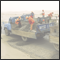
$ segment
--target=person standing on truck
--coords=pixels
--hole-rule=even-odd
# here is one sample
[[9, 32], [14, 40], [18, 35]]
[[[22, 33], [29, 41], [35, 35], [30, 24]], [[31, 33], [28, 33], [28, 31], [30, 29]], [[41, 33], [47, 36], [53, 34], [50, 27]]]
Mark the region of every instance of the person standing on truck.
[[46, 22], [48, 22], [48, 24], [50, 19], [51, 21], [50, 12], [46, 18]]
[[45, 13], [43, 9], [42, 11], [42, 15], [44, 18]]
[[51, 12], [50, 15], [51, 18], [53, 15], [52, 16], [53, 12]]
[[48, 13], [48, 17], [51, 19], [53, 12], [49, 14]]
[[50, 16], [50, 13], [47, 15]]
[[21, 19], [20, 15], [18, 19], [17, 17], [17, 21], [16, 19], [15, 24], [17, 24], [19, 28], [20, 27], [21, 27], [20, 17]]
[[28, 20], [31, 25], [30, 26], [30, 30], [32, 30], [33, 25], [35, 21], [34, 21], [32, 17], [28, 16], [30, 17], [26, 17], [27, 20], [28, 18]]
[[53, 15], [52, 16], [53, 12], [52, 11], [49, 15], [48, 13], [48, 17], [49, 19], [48, 20], [50, 24], [51, 22], [51, 18]]
[[32, 10], [31, 15], [30, 17], [34, 18], [34, 14]]

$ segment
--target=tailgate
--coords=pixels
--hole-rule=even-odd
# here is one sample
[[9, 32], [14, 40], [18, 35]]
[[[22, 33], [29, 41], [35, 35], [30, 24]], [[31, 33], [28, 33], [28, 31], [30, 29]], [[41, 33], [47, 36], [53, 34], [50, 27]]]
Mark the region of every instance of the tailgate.
[[55, 36], [51, 34], [50, 33], [49, 39], [50, 37], [50, 42], [53, 43], [59, 44], [59, 36]]
[[41, 24], [37, 25], [38, 29], [42, 32], [50, 31], [50, 27], [54, 25], [54, 23], [49, 23], [51, 24]]

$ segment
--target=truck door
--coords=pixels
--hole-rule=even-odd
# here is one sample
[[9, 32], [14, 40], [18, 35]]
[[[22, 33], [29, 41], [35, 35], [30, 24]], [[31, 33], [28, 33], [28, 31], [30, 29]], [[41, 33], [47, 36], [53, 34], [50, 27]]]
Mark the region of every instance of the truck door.
[[12, 18], [10, 21], [10, 22], [12, 29], [16, 29], [18, 26], [19, 25], [15, 24], [15, 20], [18, 18]]

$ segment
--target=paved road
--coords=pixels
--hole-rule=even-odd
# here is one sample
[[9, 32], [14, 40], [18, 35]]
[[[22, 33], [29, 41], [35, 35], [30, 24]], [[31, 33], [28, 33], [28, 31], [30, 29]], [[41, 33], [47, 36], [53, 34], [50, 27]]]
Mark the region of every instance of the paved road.
[[[31, 55], [30, 56], [36, 59], [41, 59], [39, 58], [44, 59], [59, 59], [59, 52], [55, 50], [56, 49], [52, 46], [54, 45], [52, 44], [48, 41], [43, 38], [37, 39], [36, 40], [32, 39], [28, 39], [28, 41], [27, 42], [23, 42], [20, 36], [14, 35], [13, 34], [10, 36], [4, 36], [1, 38], [5, 38], [10, 37], [9, 38], [6, 42], [6, 38], [4, 41], [5, 42], [9, 43], [8, 44], [13, 47], [27, 53]], [[4, 34], [4, 30], [2, 30], [3, 35]]]

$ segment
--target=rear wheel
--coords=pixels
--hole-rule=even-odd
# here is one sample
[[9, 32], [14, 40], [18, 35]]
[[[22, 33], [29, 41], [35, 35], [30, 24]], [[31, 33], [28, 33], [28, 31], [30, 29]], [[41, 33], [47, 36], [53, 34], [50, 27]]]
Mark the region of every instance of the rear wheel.
[[22, 35], [22, 39], [23, 41], [27, 41], [27, 37], [23, 37]]
[[53, 44], [55, 49], [58, 51], [59, 51], [59, 44]]
[[6, 27], [5, 29], [5, 33], [8, 37], [10, 34], [10, 33], [8, 29]]

